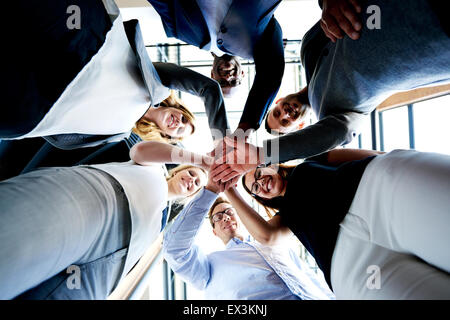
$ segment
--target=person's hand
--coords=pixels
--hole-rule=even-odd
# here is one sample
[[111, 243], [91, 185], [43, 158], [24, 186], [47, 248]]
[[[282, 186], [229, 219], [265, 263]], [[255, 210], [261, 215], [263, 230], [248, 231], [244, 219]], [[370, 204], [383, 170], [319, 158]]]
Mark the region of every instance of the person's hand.
[[209, 172], [207, 184], [206, 183], [205, 189], [206, 189], [217, 194], [224, 191], [225, 189], [223, 184], [219, 181], [214, 181], [212, 178], [211, 172]]
[[213, 175], [211, 174], [211, 170], [215, 167], [211, 167], [211, 169], [208, 175], [208, 180], [207, 184], [205, 188], [217, 194], [218, 194], [227, 190], [234, 185], [235, 185], [239, 178], [239, 177], [236, 178], [231, 180], [224, 183], [219, 180], [214, 182]]
[[[214, 157], [215, 160], [222, 159], [224, 155], [228, 153], [233, 150], [233, 145], [229, 145], [225, 142], [223, 138], [214, 141], [214, 148], [212, 151], [208, 153], [208, 156], [213, 157]], [[225, 136], [231, 139], [244, 140], [245, 142], [248, 140], [249, 136], [252, 132], [252, 130], [248, 130], [244, 131], [243, 129], [238, 127], [232, 134]]]
[[358, 39], [360, 35], [359, 32], [362, 28], [362, 24], [359, 15], [362, 11], [361, 7], [358, 3], [358, 0], [323, 0], [323, 4], [322, 17], [320, 21], [320, 24], [327, 37], [333, 42], [344, 37], [344, 33], [354, 40]]
[[209, 171], [214, 163], [214, 157], [213, 157], [208, 154], [202, 157], [202, 164], [201, 162], [200, 167], [207, 171]]
[[221, 181], [222, 183], [230, 181], [237, 181], [242, 174], [251, 170], [263, 162], [263, 152], [262, 148], [257, 147], [241, 140], [225, 137], [224, 140], [227, 146], [233, 149], [225, 154], [224, 154], [222, 158], [216, 159], [214, 164], [211, 168], [210, 175], [214, 181]]

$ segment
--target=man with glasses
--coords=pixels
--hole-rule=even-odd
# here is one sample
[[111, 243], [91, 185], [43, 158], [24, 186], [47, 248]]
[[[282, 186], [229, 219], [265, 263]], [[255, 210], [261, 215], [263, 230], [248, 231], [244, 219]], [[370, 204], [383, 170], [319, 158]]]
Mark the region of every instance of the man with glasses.
[[[164, 257], [174, 272], [197, 289], [204, 291], [206, 299], [229, 300], [249, 299], [264, 300], [271, 300], [278, 299], [289, 300], [334, 299], [334, 295], [327, 286], [323, 278], [311, 271], [309, 267], [299, 259], [298, 255], [284, 245], [267, 246], [251, 240], [244, 237], [240, 227], [240, 221], [235, 210], [227, 200], [218, 196], [221, 187], [210, 179], [207, 185], [181, 212], [165, 235], [163, 247]], [[221, 239], [225, 245], [225, 249], [206, 254], [195, 242], [198, 231], [207, 214], [215, 236]]]

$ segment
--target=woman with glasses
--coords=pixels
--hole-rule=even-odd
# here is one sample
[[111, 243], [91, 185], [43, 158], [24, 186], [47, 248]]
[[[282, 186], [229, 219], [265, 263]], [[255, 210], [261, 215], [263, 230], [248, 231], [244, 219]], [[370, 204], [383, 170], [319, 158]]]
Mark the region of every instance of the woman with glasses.
[[450, 298], [450, 254], [446, 247], [450, 241], [450, 201], [448, 195], [450, 191], [450, 156], [434, 153], [425, 153], [409, 150], [395, 150], [387, 154], [366, 150], [336, 149], [316, 158], [310, 159], [295, 167], [276, 167], [258, 168], [247, 173], [243, 178], [244, 189], [270, 212], [277, 214], [267, 221], [242, 200], [235, 188], [230, 188], [226, 194], [237, 210], [241, 219], [251, 234], [262, 243], [276, 243], [291, 231], [314, 257], [318, 265], [324, 273], [327, 282], [339, 299], [435, 299]]

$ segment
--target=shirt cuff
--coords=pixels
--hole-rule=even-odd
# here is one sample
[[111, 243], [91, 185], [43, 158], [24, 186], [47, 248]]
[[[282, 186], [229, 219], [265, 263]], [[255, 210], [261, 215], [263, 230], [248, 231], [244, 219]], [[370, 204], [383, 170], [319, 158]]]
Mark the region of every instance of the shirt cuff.
[[218, 197], [218, 194], [215, 193], [205, 188], [203, 188], [196, 197], [194, 201], [195, 201], [195, 207], [206, 210], [210, 210], [209, 209]]

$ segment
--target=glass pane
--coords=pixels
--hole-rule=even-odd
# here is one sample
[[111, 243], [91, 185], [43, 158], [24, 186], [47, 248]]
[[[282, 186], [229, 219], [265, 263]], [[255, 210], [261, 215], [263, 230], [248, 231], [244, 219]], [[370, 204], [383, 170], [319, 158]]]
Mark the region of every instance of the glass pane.
[[420, 151], [437, 152], [446, 154], [450, 154], [450, 127], [448, 123], [450, 116], [450, 95], [445, 96], [425, 101], [414, 104], [415, 139], [415, 143], [416, 149]]
[[408, 114], [407, 107], [400, 107], [394, 109], [388, 110], [383, 112], [384, 146], [384, 151], [388, 152], [394, 149], [409, 149], [409, 137]]

